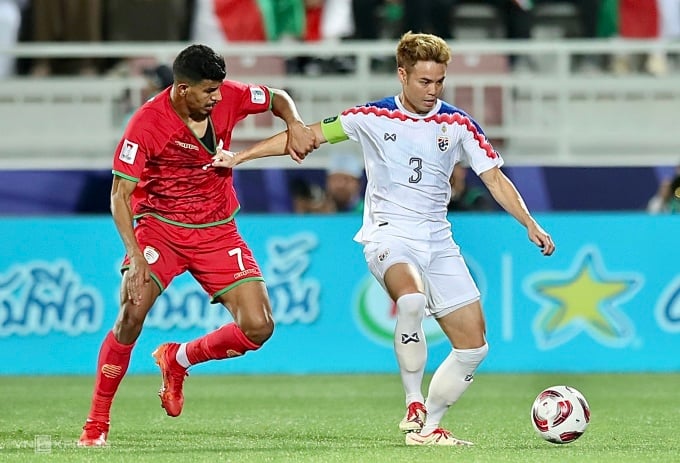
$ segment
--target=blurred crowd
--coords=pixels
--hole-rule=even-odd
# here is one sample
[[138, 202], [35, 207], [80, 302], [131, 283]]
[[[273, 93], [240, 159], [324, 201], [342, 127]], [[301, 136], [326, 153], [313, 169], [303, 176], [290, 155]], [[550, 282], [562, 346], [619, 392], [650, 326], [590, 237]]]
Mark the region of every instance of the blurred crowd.
[[[292, 212], [299, 214], [353, 213], [363, 214], [364, 206], [363, 199], [366, 186], [366, 178], [362, 158], [354, 153], [343, 151], [332, 151], [324, 177], [318, 181], [300, 176], [291, 177], [288, 186], [292, 204]], [[491, 212], [500, 210], [476, 175], [468, 176], [469, 166], [464, 163], [457, 163], [450, 178], [451, 195], [447, 210], [453, 212]]]
[[654, 214], [680, 214], [680, 164], [675, 169], [671, 177], [665, 179], [660, 182], [658, 191], [649, 201], [647, 207], [647, 212]]
[[[434, 33], [448, 39], [458, 39], [466, 18], [457, 13], [463, 8], [473, 6], [491, 11], [492, 17], [486, 25], [488, 38], [530, 39], [547, 8], [562, 4], [573, 12], [570, 20], [576, 27], [565, 28], [565, 37], [588, 38], [606, 37], [635, 38], [680, 38], [680, 0], [0, 0], [0, 47], [10, 47], [19, 42], [76, 42], [171, 41], [198, 42], [217, 47], [227, 42], [296, 40], [301, 41], [394, 39], [406, 31]], [[40, 77], [55, 74], [77, 74], [90, 75], [118, 71], [136, 65], [125, 60], [54, 60], [42, 59], [14, 61], [10, 55], [0, 55], [0, 77], [22, 74]], [[303, 57], [289, 66], [291, 72], [341, 72], [349, 65], [341, 58], [326, 61]], [[640, 65], [649, 72], [659, 74], [665, 71], [663, 57], [646, 56]], [[618, 72], [625, 72], [637, 64], [634, 56], [614, 58], [609, 65]]]
[[[408, 30], [433, 33], [449, 40], [465, 39], [463, 32], [469, 25], [463, 10], [470, 6], [491, 14], [483, 24], [484, 36], [490, 38], [525, 39], [536, 38], [536, 30], [546, 18], [550, 8], [565, 6], [570, 16], [564, 20], [563, 38], [680, 39], [680, 0], [0, 0], [0, 50], [22, 42], [185, 42], [204, 43], [219, 49], [231, 42], [260, 41], [327, 41], [395, 39]], [[316, 183], [304, 178], [293, 178], [288, 185], [294, 212], [302, 213], [362, 212], [365, 177], [361, 162], [350, 155], [334, 155], [324, 176]], [[172, 84], [172, 72], [168, 66], [150, 59], [87, 59], [15, 59], [0, 52], [0, 78], [13, 76], [90, 75], [116, 74], [145, 76], [149, 82], [141, 101]], [[467, 166], [458, 165], [451, 179], [452, 193], [449, 211], [489, 211], [497, 209], [473, 174], [469, 179]], [[668, 71], [667, 56], [652, 53], [645, 56], [623, 56], [593, 57], [593, 62], [583, 61], [583, 69], [609, 70], [618, 74], [637, 70], [660, 76]], [[286, 72], [308, 74], [351, 72], [353, 63], [350, 57], [323, 59], [316, 57], [297, 57], [286, 62]], [[680, 209], [680, 169], [674, 177], [662, 182], [657, 193], [649, 202], [648, 211], [652, 213], [678, 213]], [[124, 97], [122, 114], [128, 114], [135, 110], [138, 99]], [[509, 57], [512, 68], [532, 65]], [[394, 72], [394, 62], [384, 68]]]

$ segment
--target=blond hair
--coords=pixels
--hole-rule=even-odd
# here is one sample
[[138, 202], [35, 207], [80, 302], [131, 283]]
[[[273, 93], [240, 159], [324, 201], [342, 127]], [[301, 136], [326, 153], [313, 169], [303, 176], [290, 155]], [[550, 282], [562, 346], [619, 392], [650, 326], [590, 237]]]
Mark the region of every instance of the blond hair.
[[398, 45], [396, 53], [397, 66], [402, 67], [409, 72], [418, 61], [433, 61], [440, 64], [448, 64], [451, 58], [451, 51], [446, 42], [441, 38], [432, 34], [418, 33], [413, 33], [409, 31], [402, 36]]

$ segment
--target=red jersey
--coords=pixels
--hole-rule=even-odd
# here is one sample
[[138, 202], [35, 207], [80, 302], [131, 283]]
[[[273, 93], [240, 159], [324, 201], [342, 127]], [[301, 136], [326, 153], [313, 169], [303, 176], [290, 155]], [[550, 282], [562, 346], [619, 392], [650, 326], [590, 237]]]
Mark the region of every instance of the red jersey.
[[[132, 208], [135, 219], [148, 214], [166, 222], [189, 227], [206, 227], [230, 221], [240, 207], [233, 185], [232, 169], [220, 168], [202, 169], [205, 165], [211, 163], [215, 151], [210, 151], [176, 113], [170, 102], [170, 87], [147, 102], [133, 115], [116, 150], [113, 163], [113, 174], [138, 183], [132, 197]], [[268, 87], [225, 80], [220, 88], [222, 99], [215, 106], [209, 119], [215, 134], [214, 147], [221, 142], [225, 151], [229, 148], [233, 129], [237, 122], [250, 114], [261, 113], [271, 108], [271, 95]]]

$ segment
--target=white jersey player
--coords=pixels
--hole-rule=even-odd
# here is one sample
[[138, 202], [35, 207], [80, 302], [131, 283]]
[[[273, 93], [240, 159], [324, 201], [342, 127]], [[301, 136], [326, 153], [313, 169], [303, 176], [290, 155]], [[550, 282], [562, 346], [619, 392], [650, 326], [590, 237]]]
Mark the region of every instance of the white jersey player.
[[375, 241], [372, 237], [380, 228], [389, 225], [392, 234], [403, 238], [427, 241], [438, 241], [451, 237], [451, 226], [447, 219], [447, 207], [451, 194], [449, 181], [455, 164], [464, 158], [478, 175], [485, 171], [503, 164], [501, 157], [493, 148], [476, 122], [463, 111], [438, 99], [432, 109], [424, 114], [415, 113], [404, 107], [398, 95], [344, 111], [340, 116], [324, 120], [321, 125], [324, 136], [330, 144], [349, 139], [360, 143], [365, 161], [368, 182], [366, 190], [363, 226], [354, 239], [364, 244]]
[[[451, 54], [445, 40], [429, 34], [409, 33], [403, 35], [397, 47], [397, 72], [402, 88], [400, 95], [353, 108], [311, 126], [318, 143], [354, 140], [362, 145], [368, 182], [366, 190], [363, 225], [354, 238], [362, 244], [369, 269], [396, 303], [397, 311], [394, 345], [405, 393], [406, 413], [398, 428], [405, 432], [407, 445], [470, 445], [439, 426], [448, 408], [458, 400], [472, 382], [475, 371], [488, 352], [485, 334], [486, 328], [478, 290], [452, 237], [451, 226], [446, 217], [451, 191], [449, 180], [455, 164], [463, 158], [480, 177], [497, 202], [527, 228], [529, 239], [541, 248], [544, 255], [551, 255], [555, 248], [551, 238], [533, 219], [513, 184], [501, 171], [502, 159], [492, 147], [478, 124], [464, 112], [440, 100]], [[434, 316], [452, 344], [452, 352], [437, 368], [430, 383], [426, 400], [421, 391], [427, 351], [421, 322], [427, 308]], [[247, 160], [285, 153], [287, 134], [283, 132], [238, 153], [217, 153], [212, 164], [217, 167], [232, 167]]]

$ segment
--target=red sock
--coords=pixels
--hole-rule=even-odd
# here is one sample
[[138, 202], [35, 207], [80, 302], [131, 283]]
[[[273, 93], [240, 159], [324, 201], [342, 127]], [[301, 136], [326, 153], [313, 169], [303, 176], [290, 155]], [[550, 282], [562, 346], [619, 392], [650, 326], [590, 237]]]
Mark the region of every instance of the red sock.
[[93, 396], [90, 411], [88, 415], [88, 419], [96, 421], [109, 422], [111, 404], [118, 387], [126, 372], [129, 364], [131, 354], [134, 344], [126, 345], [119, 343], [115, 338], [111, 330], [105, 338], [100, 348]]
[[210, 360], [224, 359], [243, 355], [247, 351], [259, 349], [260, 345], [254, 343], [248, 339], [238, 326], [234, 323], [230, 323], [202, 337], [192, 341], [187, 344], [186, 349], [187, 358], [192, 365]]

